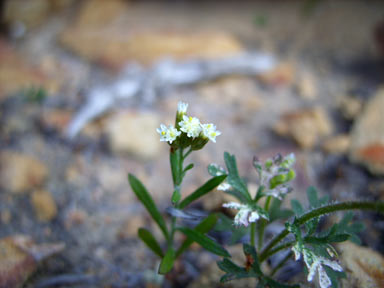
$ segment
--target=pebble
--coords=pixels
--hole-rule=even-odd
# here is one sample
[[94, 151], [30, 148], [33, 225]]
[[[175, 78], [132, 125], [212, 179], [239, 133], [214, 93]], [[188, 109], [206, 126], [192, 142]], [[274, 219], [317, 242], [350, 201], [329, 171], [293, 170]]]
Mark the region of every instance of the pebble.
[[31, 202], [33, 206], [36, 215], [39, 221], [46, 222], [48, 222], [52, 220], [56, 217], [57, 213], [57, 207], [54, 199], [49, 191], [45, 190], [35, 190], [31, 195]]

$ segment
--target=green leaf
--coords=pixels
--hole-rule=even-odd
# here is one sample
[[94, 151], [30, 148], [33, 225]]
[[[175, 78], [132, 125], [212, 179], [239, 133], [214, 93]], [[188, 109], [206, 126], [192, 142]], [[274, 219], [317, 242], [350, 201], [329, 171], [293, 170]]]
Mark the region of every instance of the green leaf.
[[217, 176], [226, 175], [227, 173], [224, 168], [216, 164], [210, 164], [208, 167], [208, 172], [212, 177]]
[[243, 180], [239, 177], [235, 156], [231, 155], [227, 152], [225, 152], [224, 155], [225, 163], [227, 167], [228, 173], [228, 177], [227, 181], [234, 189], [238, 191], [247, 199], [249, 203], [252, 203], [252, 198], [248, 191], [247, 187]]
[[[252, 277], [252, 275], [243, 268], [237, 265], [230, 260], [226, 258], [221, 261], [218, 261], [217, 264], [219, 268], [220, 269], [225, 272], [227, 273], [221, 277], [220, 282], [222, 283], [237, 279]], [[256, 276], [258, 275], [253, 275]]]
[[169, 237], [167, 228], [164, 220], [162, 216], [158, 210], [152, 198], [146, 189], [140, 181], [134, 175], [130, 174], [129, 173], [128, 178], [131, 187], [133, 191], [137, 197], [143, 204], [151, 216], [158, 225], [163, 233], [166, 239]]
[[160, 257], [164, 257], [164, 255], [158, 243], [150, 231], [144, 228], [139, 228], [138, 231], [138, 236], [152, 251]]
[[286, 219], [294, 215], [294, 213], [292, 210], [286, 209], [281, 209], [281, 207], [282, 201], [276, 198], [273, 198], [269, 212], [270, 222], [272, 222], [279, 219]]
[[357, 234], [358, 233], [362, 232], [365, 228], [364, 224], [362, 222], [358, 222], [350, 223], [353, 219], [353, 212], [346, 212], [340, 222], [335, 224], [330, 228], [329, 234], [333, 235], [346, 233], [350, 235], [350, 240], [356, 244], [360, 244], [361, 243], [360, 239]]
[[175, 253], [173, 249], [171, 248], [169, 249], [168, 249], [165, 255], [160, 264], [159, 268], [158, 273], [163, 275], [171, 271], [173, 267], [175, 258]]
[[[200, 233], [204, 234], [208, 232], [216, 225], [218, 218], [219, 217], [215, 214], [211, 214], [206, 218], [199, 223], [194, 229], [196, 231]], [[176, 253], [176, 258], [180, 256], [185, 250], [189, 248], [189, 246], [193, 243], [193, 239], [187, 238], [182, 244]]]
[[308, 186], [307, 193], [308, 200], [309, 202], [311, 207], [313, 208], [317, 208], [318, 206], [318, 197], [316, 188], [312, 186], [310, 186], [309, 188]]
[[304, 214], [304, 210], [302, 206], [298, 200], [294, 199], [292, 200], [291, 201], [291, 205], [292, 209], [297, 217], [302, 216], [300, 215]]
[[195, 164], [191, 163], [185, 167], [183, 171], [183, 177], [185, 175], [187, 171], [192, 169], [194, 166], [194, 165]]
[[231, 257], [229, 253], [219, 244], [215, 241], [203, 234], [199, 232], [189, 228], [184, 227], [176, 228], [193, 241], [196, 242], [204, 248], [209, 251], [217, 255], [225, 257]]
[[212, 178], [205, 183], [191, 194], [184, 199], [179, 205], [179, 209], [183, 209], [184, 208], [192, 202], [203, 196], [211, 191], [215, 188], [223, 181], [224, 181], [227, 176], [225, 175], [220, 175], [222, 176], [217, 176]]

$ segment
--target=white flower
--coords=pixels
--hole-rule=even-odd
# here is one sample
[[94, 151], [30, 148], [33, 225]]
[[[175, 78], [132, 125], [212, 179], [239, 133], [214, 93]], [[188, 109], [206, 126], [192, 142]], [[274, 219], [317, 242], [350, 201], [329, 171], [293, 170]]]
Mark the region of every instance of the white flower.
[[215, 143], [216, 143], [216, 137], [222, 134], [221, 133], [221, 132], [217, 130], [215, 125], [210, 123], [211, 124], [202, 124], [202, 129], [203, 135]]
[[188, 104], [180, 101], [179, 103], [178, 101], [178, 113], [183, 114], [185, 114], [187, 110], [188, 106]]
[[231, 202], [223, 204], [223, 207], [228, 208], [239, 210], [234, 219], [234, 224], [237, 226], [243, 225], [243, 226], [247, 227], [250, 223], [255, 222], [262, 217], [266, 219], [267, 219], [267, 216], [262, 213], [257, 212], [259, 211], [254, 210], [249, 206], [244, 204], [240, 204], [235, 202]]
[[224, 181], [217, 187], [217, 190], [224, 191], [226, 191], [230, 189], [231, 187], [231, 186], [228, 182]]
[[160, 135], [160, 141], [166, 141], [172, 144], [172, 142], [176, 140], [176, 138], [182, 133], [170, 124], [167, 128], [164, 124], [162, 124], [159, 126], [161, 127], [156, 130]]
[[176, 140], [176, 138], [182, 133], [176, 129], [176, 128], [171, 125], [169, 125], [167, 135], [167, 142], [168, 140], [171, 145], [172, 143], [172, 142]]
[[167, 138], [167, 134], [168, 130], [166, 126], [164, 124], [160, 124], [160, 128], [159, 129], [158, 127], [156, 131], [160, 134], [160, 141], [168, 141]]
[[194, 137], [192, 138], [198, 137], [201, 131], [201, 127], [199, 119], [195, 117], [188, 117], [185, 115], [183, 115], [183, 121], [178, 122], [180, 126], [180, 130], [186, 133], [188, 137]]

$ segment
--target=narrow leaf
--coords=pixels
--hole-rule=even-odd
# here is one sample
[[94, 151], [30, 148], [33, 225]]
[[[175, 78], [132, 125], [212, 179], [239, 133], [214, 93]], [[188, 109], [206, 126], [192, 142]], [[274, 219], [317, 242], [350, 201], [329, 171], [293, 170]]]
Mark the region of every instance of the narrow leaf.
[[171, 248], [169, 249], [168, 249], [165, 255], [160, 264], [159, 268], [158, 273], [163, 275], [171, 271], [173, 267], [175, 258], [175, 253], [173, 249]]
[[207, 250], [217, 255], [225, 257], [231, 257], [229, 253], [219, 244], [215, 241], [203, 234], [199, 232], [189, 228], [182, 227], [176, 229], [180, 231], [189, 238], [197, 243]]
[[156, 254], [160, 257], [164, 257], [164, 255], [158, 243], [150, 231], [144, 228], [139, 228], [138, 231], [138, 235], [141, 240]]
[[252, 202], [252, 198], [249, 193], [246, 185], [243, 180], [239, 176], [235, 157], [234, 155], [230, 155], [227, 151], [224, 154], [225, 165], [226, 164], [228, 171], [228, 178], [227, 180], [230, 185], [235, 189], [241, 193], [242, 193], [245, 198], [250, 202]]
[[195, 164], [191, 163], [185, 167], [183, 171], [184, 176], [185, 174], [188, 170], [190, 170], [195, 166], [193, 165]]
[[294, 212], [296, 216], [301, 216], [304, 212], [304, 210], [302, 206], [298, 200], [294, 199], [292, 200], [291, 201], [291, 205], [292, 209]]
[[[199, 223], [194, 229], [196, 231], [200, 233], [204, 234], [208, 232], [216, 225], [218, 218], [219, 217], [215, 214], [211, 214], [206, 218]], [[193, 242], [192, 238], [187, 238], [182, 244], [176, 253], [176, 258], [182, 254], [185, 250], [189, 248], [189, 247]]]
[[247, 244], [243, 244], [243, 251], [247, 258], [247, 261], [249, 261], [251, 265], [253, 271], [258, 275], [262, 275], [262, 272], [260, 268], [257, 254], [255, 248], [251, 245]]
[[184, 199], [179, 205], [179, 209], [183, 209], [184, 208], [192, 202], [203, 196], [211, 191], [215, 188], [223, 181], [224, 181], [227, 176], [225, 175], [220, 175], [222, 176], [217, 176], [212, 178], [205, 183], [191, 194]]
[[307, 195], [309, 203], [312, 208], [317, 208], [319, 206], [318, 199], [317, 191], [315, 187], [311, 186], [307, 189]]
[[146, 189], [140, 181], [134, 175], [130, 174], [129, 173], [128, 178], [131, 187], [133, 191], [137, 197], [143, 204], [151, 216], [158, 225], [163, 233], [166, 239], [168, 239], [168, 231], [164, 220], [162, 216], [158, 210], [152, 198]]

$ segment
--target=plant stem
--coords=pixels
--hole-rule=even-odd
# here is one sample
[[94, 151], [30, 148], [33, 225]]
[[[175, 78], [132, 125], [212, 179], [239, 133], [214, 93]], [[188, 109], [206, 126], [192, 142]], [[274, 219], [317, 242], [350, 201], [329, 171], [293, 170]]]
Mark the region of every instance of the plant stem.
[[[267, 220], [263, 219], [261, 219], [259, 223], [260, 223], [258, 231], [258, 249], [259, 251], [262, 249], [264, 236], [264, 232], [267, 222]], [[272, 196], [268, 196], [265, 203], [264, 210], [268, 212]]]
[[255, 247], [255, 239], [256, 227], [256, 223], [254, 222], [251, 223], [250, 238], [250, 242], [253, 247]]
[[271, 250], [263, 256], [263, 258], [260, 257], [259, 261], [263, 261], [268, 258], [274, 254], [275, 254], [280, 251], [288, 248], [292, 246], [297, 242], [295, 241], [291, 241], [284, 243]]
[[[347, 210], [363, 210], [374, 211], [379, 212], [384, 214], [384, 202], [368, 202], [353, 201], [349, 202], [345, 202], [334, 204], [327, 205], [322, 207], [311, 210], [295, 220], [294, 224], [300, 226], [312, 219], [330, 213]], [[270, 241], [270, 242], [261, 252], [259, 259], [264, 259], [259, 261], [261, 262], [264, 261], [269, 251], [278, 243], [286, 237], [289, 233], [288, 229], [284, 229], [283, 231]]]
[[188, 155], [192, 152], [192, 148], [190, 148], [185, 154], [184, 156], [183, 154], [183, 160], [187, 158]]
[[274, 276], [275, 273], [290, 259], [292, 255], [292, 252], [289, 252], [275, 267], [271, 272], [270, 275], [271, 277]]

